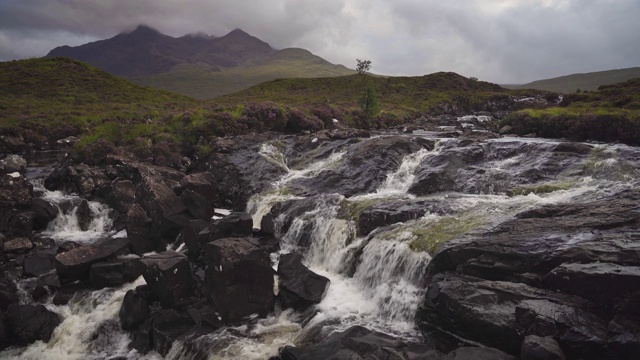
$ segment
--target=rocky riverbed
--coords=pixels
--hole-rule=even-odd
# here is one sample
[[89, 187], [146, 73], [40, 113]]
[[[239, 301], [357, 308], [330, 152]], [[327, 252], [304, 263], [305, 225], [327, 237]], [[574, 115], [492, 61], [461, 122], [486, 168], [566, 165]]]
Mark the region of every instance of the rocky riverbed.
[[493, 132], [469, 130], [491, 124], [491, 117], [454, 118], [458, 129], [402, 129], [397, 133], [372, 134], [344, 129], [294, 136], [265, 133], [217, 140], [214, 154], [186, 171], [144, 164], [121, 156], [112, 156], [100, 167], [66, 161], [49, 170], [29, 167], [17, 157], [5, 157], [0, 185], [2, 249], [0, 288], [0, 358], [51, 359], [354, 359], [635, 359], [640, 350], [640, 149], [616, 144], [592, 144], [499, 136]]

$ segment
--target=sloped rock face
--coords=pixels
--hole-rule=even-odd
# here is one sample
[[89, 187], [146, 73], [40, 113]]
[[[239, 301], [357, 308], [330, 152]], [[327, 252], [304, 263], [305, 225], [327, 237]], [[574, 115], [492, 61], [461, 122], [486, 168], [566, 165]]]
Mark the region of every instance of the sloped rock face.
[[155, 250], [156, 246], [150, 238], [150, 236], [152, 221], [147, 215], [144, 209], [138, 204], [134, 204], [127, 213], [127, 220], [126, 227], [127, 235], [131, 242], [132, 252], [139, 255]]
[[210, 242], [205, 245], [207, 267], [205, 282], [211, 293], [213, 304], [225, 322], [231, 323], [240, 321], [244, 317], [256, 313], [263, 317], [271, 312], [275, 303], [273, 270], [270, 265], [269, 257], [266, 252], [248, 239], [242, 238], [226, 238]]
[[430, 282], [424, 303], [418, 313], [422, 329], [427, 333], [442, 330], [518, 355], [526, 336], [548, 337], [556, 341], [568, 359], [627, 359], [639, 345], [636, 319], [640, 288], [637, 277], [640, 260], [640, 193], [636, 190], [625, 190], [597, 201], [547, 206], [526, 211], [486, 232], [471, 234], [447, 244], [434, 256], [429, 269]]
[[16, 345], [23, 346], [34, 342], [38, 340], [48, 342], [54, 330], [61, 322], [60, 317], [56, 314], [48, 310], [42, 305], [22, 305], [14, 304], [9, 306], [7, 313], [7, 321], [12, 340]]
[[315, 273], [310, 270], [302, 264], [302, 256], [298, 254], [292, 253], [282, 255], [278, 264], [279, 288], [278, 299], [283, 308], [293, 308], [300, 311], [305, 311], [308, 307], [318, 303], [322, 300], [328, 289], [330, 281], [326, 278]]
[[103, 185], [96, 189], [96, 195], [102, 197], [109, 206], [120, 213], [127, 213], [133, 204], [135, 200], [136, 187], [133, 181], [117, 179], [109, 183]]
[[289, 186], [295, 194], [306, 196], [323, 193], [337, 193], [348, 197], [358, 194], [372, 192], [385, 180], [388, 173], [398, 168], [402, 161], [404, 156], [418, 151], [423, 148], [432, 149], [435, 143], [431, 140], [417, 138], [394, 136], [387, 136], [366, 141], [352, 146], [335, 168], [326, 169], [321, 177], [303, 178], [291, 182]]
[[186, 225], [189, 219], [184, 213], [186, 209], [181, 199], [165, 184], [150, 177], [144, 177], [138, 187], [136, 194], [136, 198], [152, 222], [149, 238], [153, 241], [159, 240], [168, 243], [174, 240], [179, 233], [182, 227]]
[[150, 311], [149, 306], [145, 300], [134, 290], [129, 290], [125, 295], [119, 313], [119, 318], [123, 329], [128, 330], [132, 330], [136, 328], [146, 320]]

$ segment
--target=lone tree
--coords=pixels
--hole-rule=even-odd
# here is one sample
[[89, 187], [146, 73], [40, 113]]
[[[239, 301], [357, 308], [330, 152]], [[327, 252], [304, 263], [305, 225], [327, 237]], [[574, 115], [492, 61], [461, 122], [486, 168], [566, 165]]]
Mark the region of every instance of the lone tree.
[[371, 61], [369, 60], [364, 60], [356, 59], [357, 63], [356, 72], [357, 70], [358, 74], [365, 74], [370, 70], [371, 66]]

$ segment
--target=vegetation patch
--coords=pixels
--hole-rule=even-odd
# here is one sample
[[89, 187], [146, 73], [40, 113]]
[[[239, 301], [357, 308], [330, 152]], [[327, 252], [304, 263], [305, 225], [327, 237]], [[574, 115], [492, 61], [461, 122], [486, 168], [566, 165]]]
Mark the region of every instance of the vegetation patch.
[[418, 252], [427, 252], [433, 255], [442, 245], [448, 241], [461, 236], [482, 225], [484, 221], [481, 217], [473, 215], [468, 215], [464, 214], [457, 217], [444, 217], [439, 219], [434, 222], [422, 227], [415, 228], [411, 231], [413, 238], [409, 244], [411, 249]]

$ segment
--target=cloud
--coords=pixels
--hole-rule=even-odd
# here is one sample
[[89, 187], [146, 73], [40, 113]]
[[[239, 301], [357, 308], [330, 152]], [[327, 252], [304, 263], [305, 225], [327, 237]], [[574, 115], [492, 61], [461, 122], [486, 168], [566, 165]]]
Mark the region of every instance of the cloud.
[[372, 59], [372, 71], [392, 75], [419, 75], [440, 71], [452, 71], [490, 81], [515, 83], [572, 73], [640, 66], [640, 47], [636, 36], [640, 31], [640, 3], [636, 0], [461, 0], [452, 1], [432, 0], [327, 0], [319, 1], [285, 0], [262, 1], [254, 0], [146, 0], [124, 1], [74, 0], [0, 0], [0, 60], [39, 56], [60, 45], [73, 45], [113, 36], [141, 24], [147, 24], [173, 36], [202, 32], [220, 36], [235, 28], [241, 28], [278, 48], [303, 47], [332, 62], [354, 67], [356, 58]]

